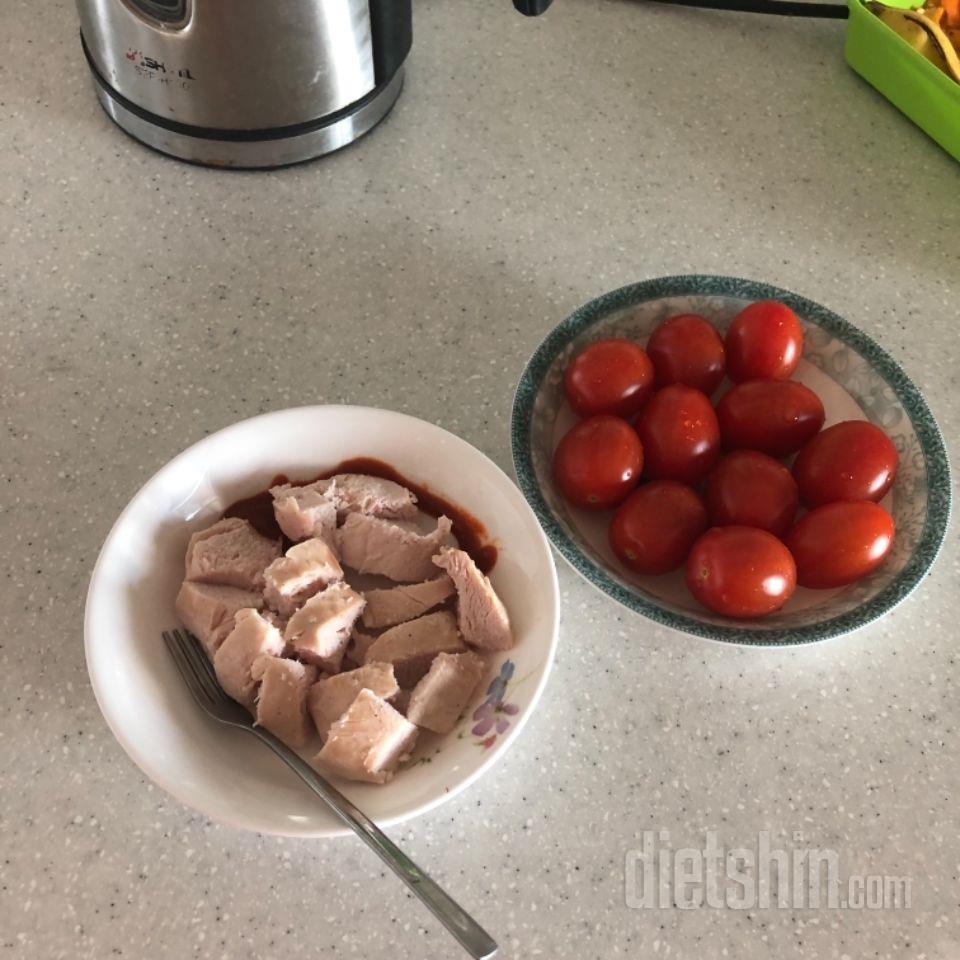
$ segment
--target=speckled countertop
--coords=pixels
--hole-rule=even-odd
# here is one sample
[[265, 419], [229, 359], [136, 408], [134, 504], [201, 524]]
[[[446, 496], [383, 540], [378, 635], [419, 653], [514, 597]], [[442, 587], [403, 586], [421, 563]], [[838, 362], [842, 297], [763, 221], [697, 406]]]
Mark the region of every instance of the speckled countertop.
[[[362, 143], [322, 162], [271, 174], [229, 174], [184, 166], [144, 150], [112, 127], [96, 106], [79, 49], [74, 11], [67, 0], [5, 0], [0, 25], [0, 607], [0, 956], [22, 958], [446, 958], [458, 955], [450, 939], [356, 841], [294, 842], [237, 833], [191, 813], [146, 782], [105, 729], [86, 678], [81, 627], [85, 587], [100, 544], [127, 499], [165, 460], [206, 433], [258, 412], [306, 402], [358, 402], [403, 410], [453, 429], [509, 469], [507, 414], [521, 365], [547, 329], [585, 299], [625, 282], [669, 272], [727, 272], [781, 284], [829, 305], [879, 339], [921, 384], [949, 442], [960, 430], [955, 353], [960, 178], [955, 164], [843, 65], [841, 23], [763, 19], [604, 0], [558, 0], [546, 19], [525, 22], [501, 4], [420, 0], [407, 87], [392, 117]], [[545, 697], [518, 744], [490, 774], [456, 800], [392, 833], [502, 941], [502, 957], [954, 958], [960, 954], [958, 800], [958, 554], [952, 529], [945, 552], [917, 594], [883, 622], [825, 646], [766, 652], [713, 645], [658, 628], [606, 601], [559, 563], [564, 618], [559, 656]], [[669, 832], [669, 848], [702, 847], [707, 829], [726, 847], [753, 847], [763, 829], [779, 844], [837, 850], [842, 874], [911, 876], [910, 909], [630, 909], [624, 863], [647, 830]]]

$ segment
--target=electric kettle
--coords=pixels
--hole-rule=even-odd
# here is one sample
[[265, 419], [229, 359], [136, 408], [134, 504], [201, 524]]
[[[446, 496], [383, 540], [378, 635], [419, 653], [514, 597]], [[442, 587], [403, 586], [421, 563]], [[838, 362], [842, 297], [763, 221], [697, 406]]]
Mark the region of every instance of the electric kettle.
[[[78, 0], [83, 47], [103, 110], [126, 132], [151, 147], [178, 158], [207, 165], [250, 168], [282, 166], [329, 153], [353, 141], [376, 125], [390, 111], [403, 86], [403, 65], [412, 44], [411, 0]], [[517, 9], [530, 16], [544, 12], [552, 0], [513, 0]]]

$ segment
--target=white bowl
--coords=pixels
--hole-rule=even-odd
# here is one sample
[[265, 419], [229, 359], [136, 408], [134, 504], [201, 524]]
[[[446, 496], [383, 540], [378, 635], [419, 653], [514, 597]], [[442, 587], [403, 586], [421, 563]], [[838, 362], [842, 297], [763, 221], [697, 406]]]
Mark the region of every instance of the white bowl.
[[[459, 726], [447, 736], [421, 735], [412, 764], [386, 786], [342, 782], [341, 790], [380, 825], [390, 826], [432, 809], [467, 787], [495, 763], [517, 736], [541, 696], [553, 659], [558, 635], [559, 599], [556, 572], [548, 543], [522, 494], [492, 461], [464, 441], [436, 426], [396, 412], [349, 406], [316, 406], [277, 411], [235, 424], [198, 442], [162, 468], [136, 495], [118, 519], [101, 550], [88, 591], [85, 619], [85, 647], [89, 673], [100, 708], [116, 738], [143, 772], [177, 799], [210, 817], [234, 827], [277, 835], [311, 837], [342, 835], [348, 832], [295, 776], [252, 736], [211, 721], [194, 703], [161, 642], [161, 630], [177, 625], [173, 603], [182, 578], [184, 549], [191, 532], [208, 524], [230, 503], [264, 489], [278, 472], [304, 479], [359, 455], [378, 458], [476, 515], [500, 551], [490, 578], [508, 608], [517, 638], [515, 649], [491, 658], [491, 683], [482, 687]], [[477, 736], [473, 714], [488, 699], [494, 707], [499, 727]]]

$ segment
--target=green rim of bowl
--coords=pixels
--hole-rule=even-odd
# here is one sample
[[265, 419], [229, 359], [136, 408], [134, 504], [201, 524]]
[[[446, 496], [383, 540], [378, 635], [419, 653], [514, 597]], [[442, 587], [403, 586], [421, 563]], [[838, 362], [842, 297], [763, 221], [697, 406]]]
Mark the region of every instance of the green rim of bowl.
[[[868, 335], [823, 306], [787, 290], [743, 278], [709, 275], [683, 275], [651, 279], [622, 287], [591, 300], [557, 325], [539, 345], [520, 377], [512, 409], [511, 436], [513, 458], [519, 485], [552, 543], [578, 573], [614, 600], [658, 623], [711, 640], [758, 646], [795, 645], [841, 636], [878, 619], [899, 604], [916, 588], [935, 560], [944, 540], [951, 509], [950, 466], [942, 434], [922, 394], [895, 360]], [[655, 299], [689, 295], [724, 296], [749, 300], [776, 299], [784, 302], [807, 321], [816, 324], [863, 356], [889, 385], [911, 421], [923, 451], [928, 485], [927, 509], [921, 536], [904, 568], [881, 592], [852, 610], [828, 620], [801, 628], [769, 629], [715, 625], [665, 608], [656, 601], [637, 595], [614, 580], [604, 568], [589, 558], [563, 530], [542, 494], [533, 469], [530, 434], [534, 402], [544, 378], [557, 356], [573, 339], [614, 311]]]

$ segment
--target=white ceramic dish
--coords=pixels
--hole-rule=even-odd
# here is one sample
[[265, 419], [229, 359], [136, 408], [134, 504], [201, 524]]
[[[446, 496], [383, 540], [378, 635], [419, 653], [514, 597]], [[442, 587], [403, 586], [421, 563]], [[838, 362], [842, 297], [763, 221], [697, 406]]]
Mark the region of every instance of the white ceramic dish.
[[196, 707], [162, 644], [161, 630], [176, 625], [173, 602], [182, 577], [184, 549], [191, 532], [208, 524], [230, 503], [263, 490], [277, 473], [305, 479], [346, 459], [361, 456], [378, 458], [471, 512], [484, 523], [500, 554], [490, 578], [508, 608], [517, 636], [516, 648], [490, 658], [490, 675], [458, 727], [447, 736], [422, 735], [411, 765], [386, 786], [342, 782], [341, 790], [382, 827], [399, 823], [433, 808], [463, 790], [494, 764], [518, 735], [542, 693], [553, 659], [558, 636], [559, 598], [556, 573], [549, 545], [520, 491], [492, 461], [464, 441], [434, 425], [396, 412], [349, 406], [315, 406], [278, 411], [235, 424], [198, 442], [162, 468], [136, 495], [117, 520], [101, 551], [89, 587], [85, 619], [85, 647], [89, 673], [100, 708], [118, 741], [145, 774], [179, 800], [210, 817], [234, 827], [285, 836], [325, 837], [347, 832], [283, 765], [249, 735], [213, 723]]

